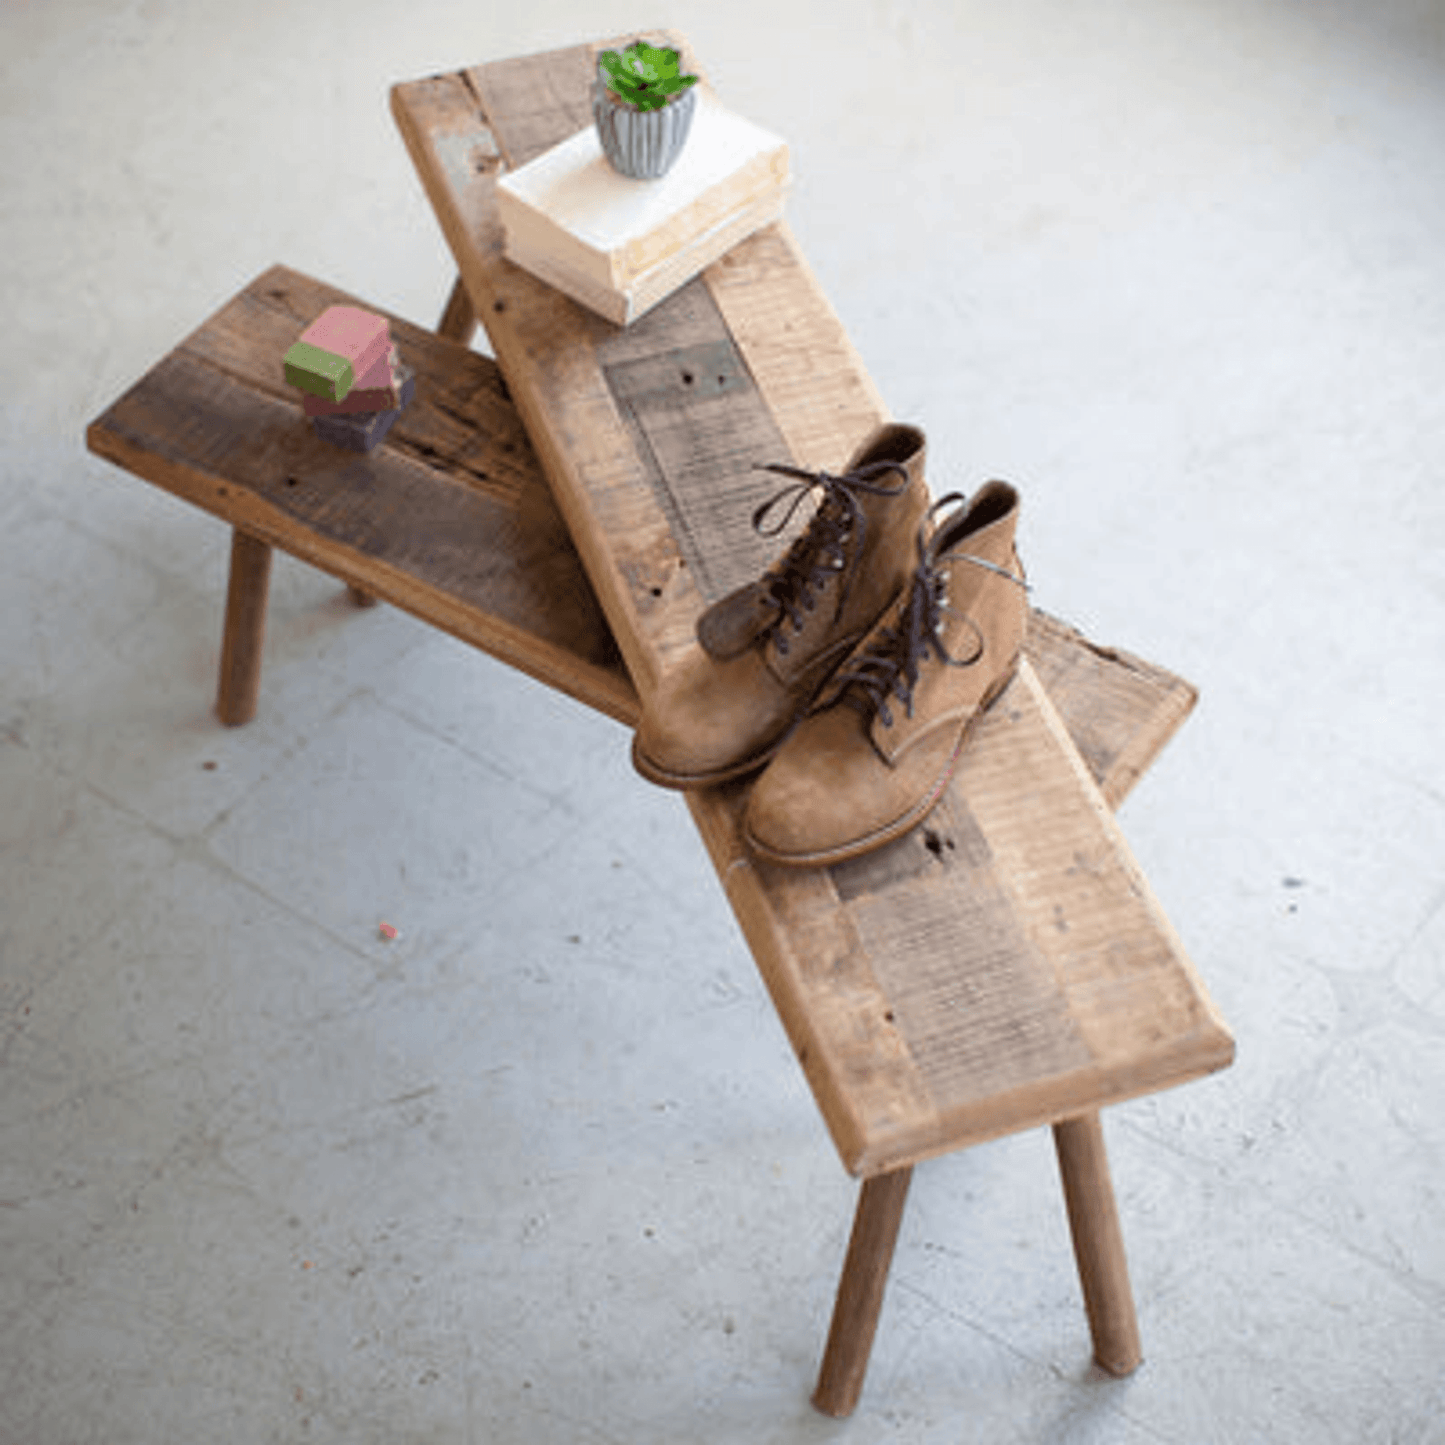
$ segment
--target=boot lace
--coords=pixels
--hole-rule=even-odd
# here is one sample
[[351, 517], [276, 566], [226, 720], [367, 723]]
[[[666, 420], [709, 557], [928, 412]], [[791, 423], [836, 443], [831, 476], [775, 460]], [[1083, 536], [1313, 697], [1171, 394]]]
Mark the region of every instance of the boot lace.
[[[803, 613], [814, 610], [816, 594], [833, 574], [842, 573], [833, 621], [842, 615], [864, 548], [868, 526], [859, 493], [896, 497], [908, 486], [909, 475], [901, 462], [881, 461], [864, 465], [842, 475], [808, 471], [781, 464], [757, 465], [754, 470], [766, 470], [800, 480], [773, 495], [756, 509], [751, 519], [754, 531], [761, 536], [776, 536], [785, 529], [801, 504], [815, 490], [823, 494], [808, 528], [792, 545], [787, 553], [761, 579], [766, 601], [777, 608], [778, 616], [769, 626], [780, 654], [787, 655], [788, 641], [782, 622], [789, 621], [795, 634], [804, 628]], [[788, 505], [780, 521], [767, 526], [768, 515], [784, 502]], [[902, 480], [891, 487], [877, 480], [892, 472], [900, 473]], [[847, 542], [855, 536], [856, 542], [849, 560]]]
[[[913, 695], [919, 680], [920, 664], [930, 651], [946, 666], [966, 667], [980, 660], [985, 648], [982, 632], [972, 618], [948, 608], [946, 598], [949, 567], [936, 567], [927, 541], [929, 522], [934, 512], [948, 504], [966, 502], [962, 493], [950, 493], [933, 504], [920, 527], [917, 542], [919, 562], [908, 588], [907, 599], [895, 625], [882, 628], [861, 652], [839, 669], [835, 680], [842, 686], [841, 699], [871, 717], [876, 714], [887, 728], [892, 726], [893, 714], [889, 707], [894, 698], [902, 703], [907, 717], [913, 717]], [[939, 630], [945, 614], [966, 623], [974, 635], [975, 648], [969, 657], [954, 657], [945, 646]], [[1004, 568], [967, 552], [949, 551], [948, 564], [959, 561], [971, 562], [1029, 590], [1027, 581]]]

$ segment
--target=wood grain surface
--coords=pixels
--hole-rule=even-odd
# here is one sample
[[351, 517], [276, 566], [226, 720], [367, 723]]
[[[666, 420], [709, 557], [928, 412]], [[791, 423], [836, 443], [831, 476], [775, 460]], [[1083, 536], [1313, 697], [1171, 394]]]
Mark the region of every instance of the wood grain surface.
[[377, 451], [364, 455], [337, 449], [316, 437], [281, 369], [282, 353], [310, 319], [335, 302], [377, 307], [278, 265], [267, 271], [181, 343], [87, 429], [89, 449], [225, 520], [253, 538], [274, 545], [433, 624], [626, 723], [637, 718], [637, 697], [494, 361], [395, 317], [388, 318], [401, 357], [416, 370], [416, 396]]
[[[1093, 647], [1051, 619], [1034, 614], [1029, 640], [1063, 712], [1028, 662], [971, 738], [953, 785], [929, 822], [885, 850], [830, 870], [778, 870], [754, 862], [739, 837], [747, 783], [687, 794], [689, 805], [847, 1168], [865, 1178], [997, 1135], [1061, 1119], [1201, 1075], [1230, 1062], [1234, 1044], [1109, 813], [1193, 706], [1193, 689], [1133, 659]], [[602, 321], [503, 258], [491, 190], [499, 165], [519, 165], [589, 122], [585, 92], [598, 44], [488, 65], [392, 89], [392, 110], [642, 697], [693, 643], [697, 612], [735, 580], [752, 575], [778, 551], [738, 525], [772, 483], [742, 466], [746, 458], [836, 469], [886, 412], [785, 225], [759, 232], [628, 329]], [[698, 71], [684, 38], [667, 36]]]
[[[639, 708], [606, 622], [495, 362], [392, 317], [390, 322], [432, 381], [371, 463], [316, 441], [302, 420], [294, 393], [280, 378], [277, 356], [304, 317], [335, 302], [371, 304], [284, 266], [274, 266], [218, 310], [89, 426], [90, 450], [246, 531], [345, 579], [381, 576], [375, 562], [397, 567], [389, 599], [631, 726]], [[1065, 624], [1035, 611], [1027, 643], [1029, 654], [1103, 791], [1115, 801], [1144, 767], [1193, 704], [1194, 691], [1178, 677], [1126, 654], [1095, 647]], [[400, 506], [386, 497], [399, 461], [403, 480], [432, 482], [437, 490], [425, 510], [400, 529], [372, 526], [373, 507], [395, 515]], [[419, 535], [426, 525], [440, 533], [435, 546]], [[506, 510], [505, 526], [496, 526], [496, 503]], [[303, 475], [326, 484], [302, 487]]]
[[[746, 241], [627, 329], [603, 320], [505, 259], [493, 185], [500, 166], [519, 166], [591, 121], [587, 90], [598, 50], [627, 43], [619, 38], [393, 87], [392, 110], [549, 478], [634, 679], [645, 694], [691, 644], [695, 616], [735, 578], [755, 574], [779, 548], [751, 533], [746, 518], [779, 484], [752, 465], [776, 461], [837, 470], [886, 412], [784, 223], [776, 223]], [[724, 435], [710, 416], [715, 398], [698, 367], [701, 354], [723, 355], [733, 422]], [[698, 519], [730, 516], [699, 568]], [[685, 68], [706, 78], [684, 37], [659, 33], [683, 52]], [[639, 397], [637, 362], [646, 362], [648, 390]]]

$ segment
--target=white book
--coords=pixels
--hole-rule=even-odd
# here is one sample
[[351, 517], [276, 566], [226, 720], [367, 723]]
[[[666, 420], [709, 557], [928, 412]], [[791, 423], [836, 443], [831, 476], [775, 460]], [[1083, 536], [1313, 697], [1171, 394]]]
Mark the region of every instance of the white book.
[[508, 258], [610, 320], [625, 325], [680, 287], [737, 243], [781, 216], [790, 180], [786, 142], [721, 105], [705, 84], [700, 82], [691, 131], [679, 157], [664, 177], [642, 181], [617, 174], [604, 155], [593, 125], [498, 180], [497, 195]]

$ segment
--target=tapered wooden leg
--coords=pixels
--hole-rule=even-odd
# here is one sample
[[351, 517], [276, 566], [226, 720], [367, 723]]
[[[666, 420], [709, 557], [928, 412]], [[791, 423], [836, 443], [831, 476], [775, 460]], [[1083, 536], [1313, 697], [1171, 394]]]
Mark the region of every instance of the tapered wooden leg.
[[467, 291], [459, 274], [453, 288], [436, 331], [439, 335], [464, 345], [469, 344], [475, 331], [477, 320]]
[[270, 546], [235, 527], [233, 531], [228, 594], [216, 710], [221, 721], [229, 727], [248, 723], [255, 714], [258, 696], [272, 550]]
[[874, 1177], [863, 1182], [818, 1384], [812, 1397], [814, 1406], [823, 1413], [840, 1418], [849, 1415], [856, 1406], [863, 1385], [912, 1174], [911, 1166]]
[[1100, 1118], [1097, 1112], [1054, 1124], [1054, 1136], [1075, 1252], [1097, 1364], [1113, 1375], [1127, 1375], [1139, 1365], [1142, 1355], [1134, 1303]]

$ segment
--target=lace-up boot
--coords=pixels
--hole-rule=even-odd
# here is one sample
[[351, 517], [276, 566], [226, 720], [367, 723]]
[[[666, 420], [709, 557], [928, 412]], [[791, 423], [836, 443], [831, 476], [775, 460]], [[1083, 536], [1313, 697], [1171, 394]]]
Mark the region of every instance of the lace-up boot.
[[[705, 613], [698, 623], [699, 646], [667, 677], [647, 703], [633, 745], [634, 767], [652, 782], [677, 789], [704, 786], [747, 774], [766, 762], [827, 681], [907, 583], [913, 567], [912, 540], [930, 502], [924, 477], [925, 436], [915, 427], [887, 423], [857, 450], [841, 477], [774, 465], [766, 468], [795, 480], [754, 512], [753, 525], [764, 536], [777, 534], [808, 495], [822, 493], [808, 527], [763, 577], [729, 595]], [[775, 526], [768, 522], [784, 504], [788, 510]]]
[[905, 592], [837, 673], [752, 789], [744, 824], [748, 843], [761, 858], [774, 863], [817, 866], [860, 855], [900, 836], [925, 818], [944, 793], [971, 724], [1005, 688], [1016, 667], [1026, 624], [1026, 584], [1014, 543], [1020, 501], [1013, 487], [993, 481], [928, 534], [934, 510], [964, 499], [956, 494], [942, 499], [918, 531], [918, 566]]

